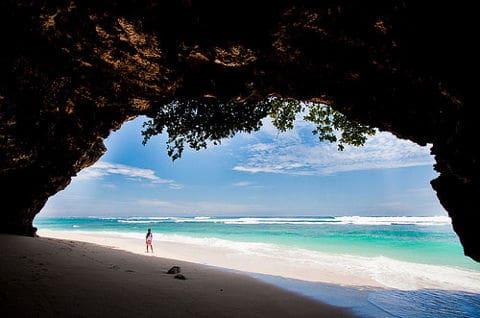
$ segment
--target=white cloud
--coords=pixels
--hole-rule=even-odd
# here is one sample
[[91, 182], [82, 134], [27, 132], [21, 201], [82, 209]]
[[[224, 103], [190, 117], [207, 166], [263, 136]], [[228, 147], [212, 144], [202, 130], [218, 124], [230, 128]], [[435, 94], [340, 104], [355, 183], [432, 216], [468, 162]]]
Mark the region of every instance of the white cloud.
[[106, 175], [107, 174], [98, 169], [95, 169], [93, 165], [92, 167], [87, 168], [80, 171], [78, 175], [77, 174], [76, 179], [81, 180], [88, 180], [97, 179], [102, 177]]
[[275, 145], [273, 144], [262, 143], [258, 143], [253, 145], [250, 147], [250, 150], [255, 151], [266, 151], [271, 150], [275, 148]]
[[327, 175], [340, 172], [360, 170], [397, 168], [404, 167], [426, 165], [431, 165], [435, 162], [429, 152], [429, 147], [422, 147], [407, 140], [402, 140], [389, 133], [379, 131], [375, 136], [371, 136], [363, 147], [346, 146], [344, 151], [337, 151], [337, 144], [314, 142], [306, 129], [311, 130], [312, 126], [300, 125], [295, 132], [285, 137], [280, 134], [278, 138], [272, 139], [266, 138], [270, 142], [266, 142], [264, 137], [261, 141], [243, 148], [247, 154], [246, 158], [233, 167], [233, 170], [254, 173], [269, 173], [299, 175]]
[[242, 181], [240, 182], [232, 183], [232, 186], [241, 188], [256, 189], [263, 189], [264, 187], [263, 185], [259, 185], [253, 182], [246, 181]]
[[120, 175], [125, 177], [129, 179], [147, 181], [154, 184], [164, 184], [168, 185], [171, 189], [179, 189], [183, 188], [173, 180], [165, 179], [158, 177], [153, 170], [135, 167], [126, 165], [107, 162], [98, 162], [92, 166], [81, 171], [76, 178], [79, 180], [86, 180], [99, 179], [109, 175]]
[[244, 181], [240, 182], [237, 182], [232, 184], [233, 186], [240, 187], [245, 187], [252, 186], [253, 184], [252, 182]]
[[[280, 165], [270, 166], [266, 165], [252, 166], [235, 166], [232, 170], [254, 173], [264, 172], [262, 173], [292, 174], [298, 175], [305, 174], [300, 171], [293, 170], [293, 165], [289, 166], [290, 165], [282, 165], [278, 164]], [[311, 173], [306, 173], [309, 174]]]
[[168, 184], [169, 188], [176, 190], [179, 190], [183, 188], [183, 185], [175, 183], [176, 182], [173, 182]]

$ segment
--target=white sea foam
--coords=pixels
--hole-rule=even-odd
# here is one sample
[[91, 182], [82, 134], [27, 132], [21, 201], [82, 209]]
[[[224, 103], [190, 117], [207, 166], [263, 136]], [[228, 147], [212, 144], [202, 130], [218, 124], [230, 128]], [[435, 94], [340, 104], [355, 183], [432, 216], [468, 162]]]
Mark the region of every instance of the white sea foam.
[[[293, 268], [300, 266], [319, 272], [327, 271], [371, 279], [386, 287], [402, 290], [432, 289], [466, 291], [480, 294], [480, 272], [456, 267], [433, 265], [401, 261], [382, 256], [369, 257], [330, 253], [290, 247], [277, 244], [235, 241], [210, 237], [195, 237], [176, 234], [154, 233], [156, 242], [171, 242], [206, 248], [218, 249], [230, 255], [236, 255], [247, 260], [258, 257], [266, 263], [270, 261], [274, 264], [280, 263]], [[117, 238], [126, 238], [140, 240], [144, 240], [144, 233], [135, 232], [87, 231], [76, 230], [75, 233], [86, 235]]]
[[[220, 249], [234, 255], [248, 259], [254, 256], [262, 258], [266, 261], [279, 261], [286, 266], [306, 266], [312, 270], [323, 271], [327, 270], [371, 279], [386, 287], [402, 290], [409, 290], [430, 289], [466, 291], [480, 294], [480, 272], [466, 269], [447, 266], [432, 265], [401, 261], [382, 256], [370, 257], [328, 253], [298, 248], [293, 248], [276, 244], [234, 241], [210, 237], [193, 237], [184, 235], [159, 233], [154, 235], [157, 242], [166, 242], [179, 243], [216, 249]], [[94, 233], [108, 236], [141, 239], [145, 238], [142, 233], [124, 232], [98, 232], [76, 231], [76, 233]]]
[[207, 216], [206, 216], [198, 216], [193, 218], [196, 220], [207, 220], [211, 218]]
[[176, 217], [171, 217], [167, 216], [163, 217], [156, 217], [150, 216], [148, 217], [128, 217], [125, 219], [130, 220], [163, 220], [176, 219]]
[[164, 223], [163, 221], [159, 220], [118, 220], [118, 223], [133, 224], [151, 224], [160, 223]]
[[166, 223], [172, 222], [179, 223], [217, 223], [233, 225], [249, 225], [264, 224], [279, 225], [283, 224], [302, 225], [322, 225], [326, 224], [333, 225], [344, 225], [348, 224], [357, 225], [406, 225], [429, 226], [447, 225], [452, 223], [448, 216], [420, 216], [422, 217], [406, 216], [389, 217], [383, 216], [352, 216], [330, 217], [237, 217], [212, 217], [208, 216], [182, 217], [164, 216], [166, 217], [138, 217], [116, 218], [105, 218], [115, 220], [120, 223], [131, 224], [143, 224]]
[[148, 224], [161, 223], [170, 222], [174, 222], [178, 219], [175, 217], [128, 217], [126, 218], [114, 218], [116, 219], [118, 223], [133, 224]]
[[377, 257], [361, 259], [358, 265], [364, 266], [364, 270], [368, 271], [372, 278], [388, 287], [403, 290], [433, 289], [454, 290], [459, 290], [480, 293], [480, 272], [446, 266], [442, 266], [416, 263], [395, 260], [387, 257], [379, 256]]
[[341, 217], [336, 217], [335, 220], [338, 220], [340, 224], [374, 225], [418, 225], [422, 226], [441, 225], [446, 225], [451, 223], [450, 217], [446, 216], [436, 216], [426, 217], [424, 216], [420, 217], [408, 216], [386, 217], [377, 217], [355, 216], [343, 216]]
[[278, 255], [288, 262], [301, 262], [306, 264], [310, 264], [320, 270], [323, 268], [333, 268], [337, 271], [350, 273], [356, 276], [367, 276], [377, 282], [386, 287], [404, 290], [432, 289], [460, 290], [480, 293], [480, 272], [446, 266], [431, 265], [401, 261], [382, 256], [372, 257], [368, 257], [327, 253], [320, 252], [301, 249], [279, 250], [277, 248]]
[[243, 224], [247, 225], [256, 224], [315, 224], [330, 223], [335, 222], [334, 218], [327, 217], [309, 218], [255, 218], [252, 217], [250, 218], [225, 219], [221, 221], [226, 224]]

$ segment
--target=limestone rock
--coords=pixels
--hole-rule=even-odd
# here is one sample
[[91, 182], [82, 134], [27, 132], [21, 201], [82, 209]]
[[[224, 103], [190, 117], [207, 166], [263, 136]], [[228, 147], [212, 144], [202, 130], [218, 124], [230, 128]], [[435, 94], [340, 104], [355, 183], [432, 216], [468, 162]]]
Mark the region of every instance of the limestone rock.
[[4, 44], [0, 53], [0, 176], [1, 194], [0, 231], [34, 235], [33, 219], [52, 195], [64, 189], [78, 172], [96, 162], [106, 150], [102, 140], [124, 122], [140, 115], [154, 116], [167, 103], [177, 98], [239, 100], [258, 100], [273, 95], [308, 101], [323, 101], [353, 120], [379, 128], [422, 145], [431, 144], [439, 177], [431, 183], [449, 214], [467, 255], [480, 262], [478, 198], [480, 194], [480, 156], [476, 148], [478, 137], [476, 109], [480, 99], [472, 80], [479, 55], [475, 47], [476, 29], [470, 16], [476, 9], [474, 3], [466, 0], [452, 2], [407, 0], [335, 1], [263, 1], [249, 0], [220, 2], [207, 0], [117, 1], [65, 1], [61, 2], [16, 0], [0, 2], [0, 38]]

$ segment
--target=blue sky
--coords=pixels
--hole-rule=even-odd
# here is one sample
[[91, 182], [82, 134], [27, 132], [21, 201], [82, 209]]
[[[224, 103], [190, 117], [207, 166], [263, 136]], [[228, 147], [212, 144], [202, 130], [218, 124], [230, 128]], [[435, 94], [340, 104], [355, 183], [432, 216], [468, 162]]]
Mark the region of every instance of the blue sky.
[[241, 134], [201, 151], [186, 150], [181, 158], [173, 162], [166, 154], [166, 135], [156, 136], [143, 147], [141, 134], [142, 124], [147, 118], [141, 117], [125, 124], [105, 141], [108, 151], [95, 165], [80, 172], [66, 189], [50, 198], [40, 215], [45, 216], [174, 216], [255, 215], [259, 216], [314, 215], [377, 215], [387, 216], [410, 215], [446, 215], [428, 182], [437, 175], [432, 166], [434, 161], [429, 152], [429, 147], [421, 147], [411, 142], [399, 139], [388, 133], [378, 133], [369, 139], [364, 147], [348, 147], [342, 152], [337, 151], [337, 144], [321, 143], [311, 134], [312, 126], [304, 121], [298, 120], [294, 129], [285, 133], [278, 132], [267, 118], [261, 131], [251, 134]]

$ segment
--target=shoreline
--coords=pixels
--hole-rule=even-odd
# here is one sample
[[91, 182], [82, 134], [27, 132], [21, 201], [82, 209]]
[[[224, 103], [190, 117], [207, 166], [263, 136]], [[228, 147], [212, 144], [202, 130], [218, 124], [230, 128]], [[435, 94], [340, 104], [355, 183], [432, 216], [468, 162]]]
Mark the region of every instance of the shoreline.
[[[465, 272], [436, 266], [402, 262], [380, 257], [372, 260], [353, 256], [338, 257], [328, 254], [317, 255], [321, 259], [301, 258], [290, 258], [298, 253], [293, 250], [278, 249], [272, 254], [272, 245], [260, 243], [249, 243], [203, 238], [198, 239], [193, 237], [161, 235], [154, 233], [154, 254], [145, 254], [145, 239], [142, 234], [131, 232], [109, 232], [41, 230], [38, 234], [76, 241], [83, 241], [109, 247], [113, 250], [126, 251], [148, 259], [167, 260], [173, 262], [188, 262], [200, 266], [206, 266], [214, 271], [240, 275], [294, 294], [294, 297], [304, 297], [319, 303], [348, 309], [350, 313], [362, 317], [377, 317], [388, 318], [414, 316], [421, 312], [427, 317], [438, 308], [445, 307], [442, 318], [461, 317], [474, 317], [480, 310], [480, 290], [476, 280], [472, 278], [467, 282], [463, 281]], [[459, 286], [458, 278], [464, 283]], [[372, 278], [372, 272], [378, 274]], [[477, 273], [466, 273], [475, 275], [479, 277]], [[438, 272], [445, 274], [439, 277]], [[403, 308], [409, 308], [405, 313]]]
[[[36, 238], [0, 235], [0, 286], [5, 286], [0, 292], [0, 317], [18, 317], [18, 310], [38, 316], [72, 316], [72, 305], [82, 312], [79, 316], [129, 316], [214, 317], [377, 317], [388, 318], [413, 316], [450, 318], [455, 317], [476, 317], [480, 309], [480, 292], [473, 290], [468, 281], [462, 285], [455, 284], [455, 271], [440, 266], [410, 267], [415, 263], [400, 263], [379, 258], [386, 272], [403, 273], [397, 280], [414, 282], [420, 278], [419, 284], [413, 284], [410, 289], [401, 289], [389, 286], [378, 286], [380, 281], [367, 285], [362, 275], [355, 280], [344, 285], [345, 276], [324, 269], [337, 262], [339, 268], [366, 264], [364, 259], [355, 265], [356, 257], [338, 258], [334, 254], [316, 255], [321, 257], [315, 265], [316, 271], [311, 271], [311, 257], [291, 259], [298, 252], [282, 248], [271, 250], [273, 245], [183, 236], [154, 234], [154, 254], [145, 254], [145, 235], [134, 232], [109, 232], [54, 230], [40, 230]], [[165, 273], [173, 265], [180, 266], [187, 280], [180, 281]], [[423, 287], [430, 276], [443, 281], [441, 287]], [[409, 271], [426, 268], [433, 271], [419, 276]], [[121, 301], [122, 308], [105, 311], [100, 302], [107, 306], [114, 306]], [[226, 287], [234, 298], [222, 299]], [[475, 284], [474, 289], [478, 290], [477, 280], [469, 276]], [[325, 257], [333, 259], [326, 263], [321, 260]], [[21, 299], [32, 304], [25, 307]], [[363, 267], [365, 272], [371, 272], [371, 268]], [[250, 307], [246, 312], [243, 303]], [[56, 308], [53, 313], [47, 308]], [[189, 309], [183, 308], [187, 302]], [[213, 283], [217, 288], [211, 289]]]
[[392, 289], [408, 291], [427, 289], [468, 292], [480, 294], [479, 278], [480, 272], [471, 271], [467, 269], [401, 261], [381, 256], [371, 257], [325, 253], [301, 249], [289, 248], [273, 244], [234, 241], [212, 238], [200, 238], [185, 236], [154, 234], [154, 254], [145, 254], [145, 239], [141, 233], [127, 232], [50, 230], [38, 230], [38, 235], [61, 239], [68, 239], [93, 243], [131, 252], [137, 254], [185, 261], [253, 274], [278, 276], [284, 278], [317, 283], [332, 284], [344, 287], [386, 289]]
[[[42, 237], [33, 238], [1, 234], [0, 239], [0, 255], [2, 260], [0, 270], [0, 281], [2, 288], [0, 292], [0, 313], [2, 317], [53, 316], [86, 316], [90, 317], [147, 316], [178, 317], [356, 317], [349, 310], [332, 306], [286, 290], [247, 275], [225, 271], [209, 266], [167, 258], [141, 256], [109, 246], [88, 243], [77, 240]], [[178, 280], [165, 272], [174, 265], [180, 266], [186, 280]]]
[[55, 230], [39, 230], [37, 234], [41, 237], [72, 240], [92, 243], [141, 255], [147, 255], [151, 257], [158, 257], [184, 261], [248, 273], [271, 275], [287, 278], [313, 282], [317, 282], [347, 286], [384, 288], [382, 284], [360, 273], [350, 273], [346, 271], [341, 271], [334, 263], [322, 266], [321, 270], [313, 264], [300, 260], [294, 263], [287, 262], [279, 255], [275, 257], [268, 257], [252, 253], [244, 254], [226, 246], [204, 246], [179, 242], [163, 241], [154, 237], [153, 245], [154, 253], [145, 253], [145, 242], [141, 239], [115, 236], [106, 232], [90, 232]]

